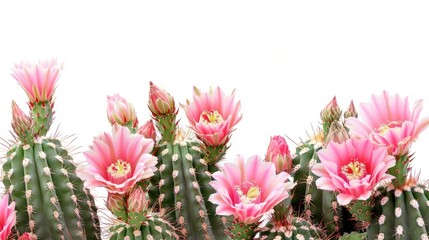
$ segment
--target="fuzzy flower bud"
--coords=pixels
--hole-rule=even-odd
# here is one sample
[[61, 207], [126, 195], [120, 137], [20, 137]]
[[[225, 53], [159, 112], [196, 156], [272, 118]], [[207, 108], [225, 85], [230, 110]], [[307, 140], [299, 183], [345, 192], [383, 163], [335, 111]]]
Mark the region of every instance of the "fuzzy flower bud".
[[107, 108], [107, 116], [109, 121], [112, 125], [117, 124], [124, 126], [131, 123], [133, 128], [135, 128], [138, 124], [138, 120], [136, 114], [136, 112], [132, 104], [127, 101], [122, 97], [118, 94], [114, 94], [113, 96], [107, 96], [108, 103]]
[[355, 108], [353, 101], [351, 101], [349, 106], [347, 110], [344, 113], [344, 119], [346, 119], [350, 117], [354, 117], [357, 118], [358, 114]]
[[24, 136], [31, 132], [31, 128], [33, 122], [30, 116], [26, 115], [22, 110], [16, 103], [15, 101], [12, 101], [12, 123], [11, 123], [13, 131], [20, 137]]
[[109, 193], [111, 192], [108, 193], [107, 201], [106, 205], [109, 210], [118, 217], [121, 218], [121, 216], [126, 216], [126, 207], [124, 199], [124, 197], [120, 194]]
[[148, 201], [146, 198], [146, 194], [140, 186], [139, 186], [133, 190], [129, 196], [127, 201], [128, 209], [129, 212], [140, 213], [141, 213], [146, 210], [147, 210], [148, 206]]
[[154, 117], [155, 116], [164, 115], [174, 113], [177, 111], [175, 106], [175, 102], [174, 99], [169, 93], [150, 82], [150, 86], [149, 99], [148, 106]]
[[284, 171], [290, 173], [292, 164], [292, 157], [289, 150], [288, 145], [284, 137], [278, 135], [271, 137], [271, 139], [266, 153], [265, 160], [265, 161], [274, 163], [276, 168], [276, 172], [279, 173]]
[[152, 120], [149, 120], [138, 129], [137, 133], [144, 136], [146, 138], [154, 140], [155, 143], [156, 141], [156, 130]]
[[334, 97], [326, 106], [321, 112], [320, 116], [323, 123], [329, 123], [329, 124], [340, 119], [341, 115], [341, 110], [338, 105], [337, 103], [336, 96], [334, 96]]
[[350, 139], [349, 135], [343, 124], [338, 121], [336, 121], [332, 123], [330, 129], [329, 128], [329, 133], [326, 138], [325, 141], [325, 143], [326, 145], [332, 141], [337, 143], [341, 143], [346, 141], [346, 140]]

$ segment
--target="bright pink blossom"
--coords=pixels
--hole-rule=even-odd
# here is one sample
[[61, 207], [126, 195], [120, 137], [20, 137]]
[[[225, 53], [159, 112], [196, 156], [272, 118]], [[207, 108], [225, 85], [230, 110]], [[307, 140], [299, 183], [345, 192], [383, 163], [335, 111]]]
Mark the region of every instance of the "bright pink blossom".
[[61, 69], [62, 71], [62, 66], [58, 66], [56, 58], [51, 60], [40, 61], [36, 63], [22, 62], [15, 65], [15, 69], [12, 69], [13, 72], [12, 75], [18, 82], [20, 86], [24, 89], [31, 103], [51, 101], [56, 87], [56, 83], [60, 75]]
[[418, 136], [429, 124], [429, 117], [419, 120], [419, 116], [423, 106], [423, 100], [417, 101], [412, 111], [409, 109], [408, 97], [401, 98], [398, 94], [392, 95], [385, 91], [380, 96], [372, 95], [371, 102], [361, 104], [360, 119], [354, 118], [347, 118], [346, 125], [350, 130], [350, 134], [354, 137], [363, 138], [367, 138], [377, 144], [388, 147], [390, 154], [397, 155], [406, 155], [412, 143]]
[[289, 178], [289, 173], [283, 172], [277, 174], [273, 163], [263, 161], [259, 156], [252, 156], [246, 162], [243, 156], [238, 155], [235, 163], [230, 162], [226, 162], [221, 170], [212, 175], [214, 179], [210, 184], [217, 191], [209, 197], [210, 201], [218, 205], [216, 209], [216, 214], [229, 216], [231, 215], [240, 222], [247, 224], [257, 223], [265, 213], [271, 213], [274, 206], [289, 196], [288, 190], [290, 190], [294, 185], [285, 181]]
[[149, 154], [153, 149], [154, 143], [152, 139], [147, 139], [138, 134], [131, 134], [129, 128], [115, 125], [113, 129], [112, 134], [104, 133], [94, 139], [91, 149], [83, 153], [88, 162], [87, 167], [83, 164], [79, 166], [78, 171], [82, 179], [85, 180], [85, 186], [89, 188], [104, 186], [111, 193], [123, 194], [133, 187], [139, 181], [153, 176], [156, 169], [157, 158]]
[[269, 162], [273, 162], [275, 164], [276, 168], [276, 172], [279, 173], [283, 171], [290, 173], [291, 168], [292, 164], [292, 157], [290, 153], [288, 145], [285, 138], [282, 136], [277, 135], [272, 137], [271, 138], [266, 154], [265, 159], [265, 160]]
[[113, 125], [117, 123], [118, 124], [124, 126], [130, 123], [132, 124], [132, 127], [137, 127], [138, 123], [138, 118], [137, 120], [136, 112], [132, 104], [127, 101], [122, 97], [118, 94], [114, 94], [113, 96], [107, 96], [108, 103], [107, 108], [107, 114], [109, 122]]
[[228, 142], [231, 133], [234, 129], [234, 126], [240, 121], [242, 116], [239, 112], [241, 104], [234, 101], [234, 92], [230, 95], [226, 96], [222, 90], [218, 87], [207, 92], [202, 93], [198, 88], [194, 87], [193, 103], [188, 101], [187, 104], [183, 106], [192, 129], [194, 130], [198, 138], [208, 146], [215, 146], [224, 145]]
[[345, 206], [353, 200], [365, 200], [370, 197], [376, 185], [382, 181], [388, 180], [394, 177], [386, 173], [389, 168], [395, 165], [395, 158], [388, 154], [386, 147], [379, 146], [366, 139], [349, 139], [342, 143], [330, 142], [326, 149], [319, 150], [318, 153], [321, 163], [314, 164], [312, 172], [321, 178], [316, 180], [316, 185], [319, 189], [332, 191], [336, 191], [339, 193], [337, 197], [338, 203]]
[[10, 195], [6, 194], [0, 199], [0, 240], [4, 240], [8, 239], [9, 234], [10, 235], [12, 227], [16, 224], [16, 220], [15, 201], [10, 204], [9, 203], [9, 196]]

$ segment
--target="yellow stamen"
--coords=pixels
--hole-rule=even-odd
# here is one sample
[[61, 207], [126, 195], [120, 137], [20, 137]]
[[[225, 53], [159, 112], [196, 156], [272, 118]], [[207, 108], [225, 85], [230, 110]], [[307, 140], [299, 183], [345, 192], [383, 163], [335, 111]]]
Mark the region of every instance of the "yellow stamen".
[[108, 172], [112, 177], [117, 178], [124, 177], [128, 175], [131, 171], [131, 165], [127, 162], [124, 161], [120, 159], [118, 159], [117, 162], [111, 164], [108, 168]]
[[366, 173], [366, 168], [365, 164], [360, 162], [356, 160], [355, 160], [341, 167], [341, 169], [342, 173], [346, 176], [348, 180], [354, 180], [361, 179]]
[[216, 124], [224, 121], [224, 120], [219, 112], [215, 110], [205, 110], [200, 116], [200, 122], [202, 122], [208, 124]]

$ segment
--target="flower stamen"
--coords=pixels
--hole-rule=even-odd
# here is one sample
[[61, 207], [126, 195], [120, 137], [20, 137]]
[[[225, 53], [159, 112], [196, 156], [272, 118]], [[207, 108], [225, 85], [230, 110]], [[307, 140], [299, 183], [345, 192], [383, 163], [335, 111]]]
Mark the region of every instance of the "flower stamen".
[[107, 170], [110, 175], [115, 178], [119, 178], [127, 176], [131, 171], [131, 165], [127, 162], [124, 161], [120, 159], [118, 159], [117, 162], [113, 163], [109, 166]]
[[201, 113], [200, 118], [200, 122], [202, 122], [208, 124], [217, 124], [223, 122], [224, 120], [219, 112], [215, 110], [205, 110], [205, 111]]
[[355, 160], [341, 167], [341, 170], [348, 180], [354, 180], [361, 179], [366, 173], [366, 166], [365, 164], [360, 162], [356, 159]]

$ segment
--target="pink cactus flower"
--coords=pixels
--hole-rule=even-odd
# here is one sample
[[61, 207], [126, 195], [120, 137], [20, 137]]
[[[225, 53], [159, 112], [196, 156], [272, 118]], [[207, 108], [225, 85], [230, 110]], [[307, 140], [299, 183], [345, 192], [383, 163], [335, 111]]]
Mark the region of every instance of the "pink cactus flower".
[[133, 128], [137, 127], [138, 123], [138, 118], [137, 120], [136, 112], [132, 104], [127, 101], [122, 97], [118, 94], [114, 94], [113, 96], [107, 96], [108, 104], [107, 109], [107, 113], [108, 119], [109, 121], [112, 125], [117, 124], [124, 126], [130, 123], [131, 123]]
[[294, 185], [286, 182], [289, 176], [285, 171], [276, 175], [275, 164], [263, 161], [259, 156], [252, 156], [246, 162], [243, 156], [238, 155], [235, 163], [230, 162], [226, 162], [221, 170], [212, 175], [214, 179], [210, 184], [217, 191], [209, 197], [210, 201], [218, 205], [216, 209], [216, 214], [229, 216], [230, 214], [238, 221], [247, 224], [257, 223], [264, 214], [272, 212], [274, 206], [289, 196], [289, 191]]
[[198, 138], [208, 146], [214, 146], [225, 145], [229, 140], [231, 132], [234, 130], [234, 126], [241, 120], [242, 116], [239, 112], [241, 104], [234, 101], [234, 92], [230, 95], [226, 96], [222, 90], [218, 87], [202, 94], [198, 88], [194, 87], [194, 94], [192, 103], [188, 101], [186, 105], [183, 105], [187, 117]]
[[18, 82], [20, 86], [24, 89], [31, 103], [44, 102], [51, 101], [56, 87], [56, 83], [60, 75], [60, 73], [63, 67], [57, 65], [57, 59], [53, 59], [51, 60], [40, 61], [36, 63], [22, 62], [15, 65], [15, 69], [12, 69], [13, 72], [12, 75]]
[[146, 138], [152, 139], [152, 140], [156, 142], [156, 130], [152, 120], [149, 120], [138, 129], [137, 133], [142, 135]]
[[12, 227], [16, 224], [16, 220], [15, 201], [10, 204], [9, 203], [9, 196], [10, 195], [6, 194], [1, 198], [0, 203], [0, 240], [4, 240], [8, 239], [9, 234], [10, 235]]
[[412, 143], [418, 136], [429, 124], [429, 117], [419, 120], [419, 116], [423, 106], [423, 100], [417, 101], [412, 111], [409, 109], [408, 97], [401, 98], [398, 94], [392, 95], [385, 91], [379, 96], [373, 95], [371, 101], [360, 105], [361, 107], [360, 116], [362, 120], [355, 118], [347, 118], [346, 125], [350, 130], [351, 137], [367, 138], [377, 144], [388, 147], [389, 153], [395, 155], [403, 155], [407, 154]]
[[386, 173], [389, 168], [395, 165], [395, 158], [388, 154], [386, 147], [379, 146], [366, 139], [349, 139], [342, 143], [330, 142], [326, 149], [319, 150], [318, 155], [321, 162], [314, 165], [311, 171], [320, 178], [316, 180], [316, 186], [321, 190], [338, 191], [337, 199], [339, 204], [346, 205], [353, 200], [365, 200], [370, 197], [375, 186], [382, 181], [389, 180], [395, 177]]
[[151, 82], [150, 83], [149, 99], [148, 106], [154, 117], [155, 116], [170, 114], [178, 112], [177, 111], [175, 104], [174, 98], [167, 92]]
[[290, 153], [288, 145], [285, 138], [282, 136], [277, 135], [272, 137], [271, 138], [266, 154], [265, 159], [265, 160], [269, 162], [273, 162], [275, 164], [276, 168], [276, 172], [279, 173], [284, 171], [288, 173], [290, 173], [292, 165], [292, 157]]
[[123, 194], [133, 187], [139, 181], [153, 176], [156, 169], [157, 158], [149, 154], [153, 148], [154, 143], [151, 139], [147, 139], [138, 134], [131, 134], [129, 128], [115, 125], [111, 134], [107, 133], [102, 134], [94, 139], [91, 149], [83, 153], [88, 162], [87, 167], [83, 164], [79, 165], [77, 171], [85, 182], [86, 188], [91, 188], [103, 186], [111, 193]]

